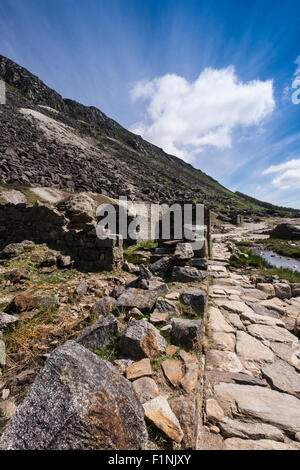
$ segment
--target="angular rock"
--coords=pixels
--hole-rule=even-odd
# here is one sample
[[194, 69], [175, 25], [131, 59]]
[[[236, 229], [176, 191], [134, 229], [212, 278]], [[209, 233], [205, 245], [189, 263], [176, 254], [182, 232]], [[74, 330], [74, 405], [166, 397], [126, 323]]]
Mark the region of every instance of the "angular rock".
[[226, 322], [223, 315], [220, 311], [220, 310], [214, 307], [210, 307], [209, 312], [209, 326], [210, 330], [216, 332], [233, 333], [235, 332], [234, 328]]
[[238, 420], [233, 420], [225, 416], [218, 424], [219, 427], [223, 436], [227, 438], [233, 437], [237, 437], [245, 439], [252, 439], [256, 440], [261, 439], [268, 439], [280, 442], [284, 442], [284, 434], [277, 428], [268, 424], [262, 423], [243, 422]]
[[151, 376], [152, 374], [152, 370], [150, 360], [149, 361], [148, 357], [137, 362], [135, 362], [129, 365], [126, 370], [126, 379], [131, 380], [146, 376]]
[[264, 376], [274, 389], [296, 395], [299, 399], [300, 395], [300, 374], [296, 372], [294, 368], [286, 362], [282, 360], [278, 360], [262, 369], [262, 375]]
[[184, 267], [176, 266], [173, 268], [172, 275], [172, 280], [176, 282], [188, 282], [201, 281], [206, 277], [206, 273], [197, 269], [197, 268], [186, 266]]
[[150, 316], [150, 322], [155, 324], [162, 323], [166, 323], [170, 316], [170, 313], [166, 313], [153, 312]]
[[206, 259], [204, 258], [194, 258], [192, 261], [192, 266], [198, 269], [201, 269], [206, 270], [208, 264]]
[[16, 413], [8, 428], [4, 432], [0, 439], [0, 449], [13, 450], [46, 450], [50, 449], [63, 450], [113, 449], [118, 450], [122, 449], [127, 450], [140, 449], [147, 440], [147, 433], [143, 417], [142, 406], [137, 399], [132, 385], [108, 362], [102, 360], [81, 345], [73, 341], [69, 341], [53, 352], [36, 378], [26, 398], [18, 408]]
[[76, 286], [75, 291], [76, 294], [82, 296], [80, 295], [85, 295], [87, 293], [89, 286], [87, 282], [83, 280]]
[[92, 313], [96, 313], [100, 315], [106, 315], [113, 311], [116, 307], [117, 306], [117, 302], [115, 298], [107, 296], [108, 297], [104, 297], [97, 302], [92, 306], [91, 311]]
[[214, 422], [218, 422], [224, 418], [224, 412], [223, 410], [215, 399], [211, 398], [206, 400], [206, 416], [208, 421]]
[[296, 337], [285, 329], [280, 327], [263, 325], [252, 324], [247, 327], [248, 332], [259, 339], [285, 343], [291, 343], [298, 340]]
[[182, 260], [188, 260], [192, 258], [193, 258], [194, 254], [192, 247], [190, 243], [177, 243], [176, 248], [174, 254], [175, 257]]
[[8, 314], [4, 312], [0, 312], [0, 328], [3, 328], [7, 326], [8, 325], [13, 325], [17, 323], [19, 319], [19, 318], [13, 315]]
[[287, 344], [283, 343], [272, 342], [270, 345], [271, 349], [274, 351], [277, 356], [285, 361], [294, 367], [300, 372], [300, 346], [299, 342], [290, 344], [292, 343]]
[[246, 439], [248, 440], [237, 438], [229, 438], [224, 441], [226, 450], [299, 450], [299, 446], [289, 443], [278, 442], [273, 440], [266, 439], [258, 440], [254, 440]]
[[200, 315], [204, 313], [205, 309], [207, 295], [205, 291], [197, 289], [192, 290], [181, 293], [181, 299], [184, 304], [190, 306]]
[[239, 359], [235, 353], [230, 351], [224, 351], [216, 350], [210, 349], [212, 350], [207, 351], [206, 358], [206, 369], [209, 370], [221, 370], [221, 371], [237, 373], [243, 371], [243, 366]]
[[200, 345], [201, 341], [202, 321], [200, 320], [193, 320], [177, 318], [173, 318], [171, 324], [172, 327], [171, 334], [173, 340], [176, 345], [186, 347], [190, 349]]
[[182, 441], [183, 436], [183, 432], [181, 428], [180, 424], [177, 418], [171, 409], [168, 402], [164, 396], [159, 396], [143, 404], [145, 412], [145, 416], [159, 429], [168, 437], [172, 440], [178, 443]]
[[165, 376], [170, 383], [175, 387], [178, 385], [183, 376], [183, 370], [182, 366], [181, 361], [174, 359], [167, 359], [162, 362], [161, 366]]
[[81, 344], [87, 348], [96, 349], [100, 349], [104, 347], [109, 344], [112, 339], [118, 332], [118, 324], [117, 319], [111, 314], [101, 319], [89, 327], [77, 338], [77, 342]]
[[255, 313], [246, 312], [240, 314], [241, 319], [250, 321], [251, 323], [264, 325], [285, 327], [285, 323], [280, 319], [268, 316], [260, 315], [255, 314]]
[[184, 389], [186, 393], [190, 393], [197, 387], [199, 374], [199, 367], [197, 363], [186, 363], [185, 366], [185, 374], [181, 380], [180, 381], [180, 386]]
[[290, 285], [291, 287], [292, 293], [292, 297], [300, 297], [300, 283], [294, 283]]
[[257, 287], [257, 289], [262, 291], [267, 294], [268, 298], [271, 298], [275, 296], [275, 290], [273, 284], [267, 283], [258, 283], [256, 287]]
[[21, 313], [21, 312], [33, 310], [33, 309], [38, 307], [39, 303], [39, 296], [34, 295], [26, 293], [23, 293], [19, 294], [10, 302], [4, 310], [8, 313]]
[[294, 396], [279, 392], [263, 387], [256, 386], [222, 383], [215, 386], [214, 389], [217, 398], [237, 407], [239, 415], [251, 420], [254, 419], [273, 425], [287, 432], [292, 433], [300, 432], [300, 401]]
[[270, 349], [264, 345], [262, 343], [245, 332], [241, 331], [237, 331], [236, 336], [236, 351], [239, 358], [243, 361], [251, 361], [259, 363], [270, 362], [274, 361], [274, 355]]
[[230, 314], [229, 313], [228, 318], [230, 322], [236, 329], [245, 331], [245, 327], [241, 320], [239, 315], [237, 314]]
[[148, 377], [143, 377], [136, 380], [132, 383], [134, 389], [139, 399], [142, 404], [158, 396], [159, 396], [159, 391], [158, 387], [156, 383], [152, 378]]
[[263, 306], [259, 303], [257, 303], [247, 302], [247, 304], [257, 315], [268, 316], [274, 318], [280, 318], [280, 314], [275, 311], [269, 309]]
[[154, 313], [158, 312], [160, 313], [164, 313], [169, 312], [173, 314], [174, 315], [179, 315], [180, 312], [179, 311], [176, 302], [171, 302], [173, 301], [160, 297], [159, 297], [156, 302], [155, 305]]
[[184, 434], [183, 441], [186, 447], [191, 449], [195, 447], [195, 434], [194, 430], [196, 419], [196, 406], [194, 398], [181, 396], [175, 398], [171, 400], [170, 405], [175, 414], [178, 418], [179, 422]]
[[278, 283], [274, 285], [275, 292], [275, 296], [281, 299], [289, 299], [292, 297], [292, 293], [290, 285], [285, 283]]
[[150, 323], [143, 319], [141, 320], [131, 320], [122, 337], [120, 343], [120, 350], [123, 356], [136, 360], [142, 359], [146, 357], [151, 358], [157, 357], [162, 352], [166, 350], [166, 340], [161, 336], [159, 331]]
[[128, 308], [128, 309], [136, 307], [142, 311], [151, 310], [156, 300], [161, 294], [161, 292], [151, 291], [146, 290], [142, 289], [133, 288], [129, 288], [118, 298], [117, 302], [117, 306], [121, 308]]
[[235, 350], [236, 340], [235, 334], [233, 333], [215, 332], [213, 331], [209, 336], [213, 347], [216, 349], [219, 349], [223, 351], [233, 351]]

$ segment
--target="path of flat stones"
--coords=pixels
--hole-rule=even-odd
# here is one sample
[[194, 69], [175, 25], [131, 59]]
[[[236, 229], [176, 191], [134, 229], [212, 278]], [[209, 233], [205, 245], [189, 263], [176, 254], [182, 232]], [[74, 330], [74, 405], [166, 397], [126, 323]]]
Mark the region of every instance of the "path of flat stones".
[[205, 359], [205, 373], [203, 393], [203, 425], [198, 432], [197, 449], [300, 449], [300, 340], [293, 334], [292, 326], [296, 317], [300, 315], [300, 297], [287, 300], [282, 300], [275, 297], [268, 299], [268, 293], [257, 289], [248, 276], [238, 274], [227, 269], [230, 254], [225, 241], [219, 239], [214, 242], [214, 259], [210, 262], [209, 271], [213, 279], [210, 291], [210, 298], [207, 316], [207, 341]]

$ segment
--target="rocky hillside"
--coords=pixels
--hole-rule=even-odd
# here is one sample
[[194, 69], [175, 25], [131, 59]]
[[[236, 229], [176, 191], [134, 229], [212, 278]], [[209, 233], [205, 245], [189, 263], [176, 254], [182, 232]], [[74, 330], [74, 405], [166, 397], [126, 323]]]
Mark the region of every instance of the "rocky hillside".
[[69, 99], [64, 99], [56, 92], [45, 85], [41, 80], [10, 60], [0, 55], [0, 77], [7, 83], [7, 104], [0, 109], [0, 127], [1, 131], [0, 150], [0, 180], [2, 188], [14, 189], [31, 186], [40, 186], [72, 191], [91, 191], [114, 197], [125, 195], [133, 199], [170, 202], [178, 200], [191, 200], [201, 202], [220, 213], [226, 218], [233, 209], [248, 214], [278, 214], [296, 217], [300, 212], [263, 204], [239, 194], [232, 193], [210, 177], [178, 158], [167, 154], [161, 149], [147, 142], [140, 137], [128, 131], [94, 107], [87, 107]]

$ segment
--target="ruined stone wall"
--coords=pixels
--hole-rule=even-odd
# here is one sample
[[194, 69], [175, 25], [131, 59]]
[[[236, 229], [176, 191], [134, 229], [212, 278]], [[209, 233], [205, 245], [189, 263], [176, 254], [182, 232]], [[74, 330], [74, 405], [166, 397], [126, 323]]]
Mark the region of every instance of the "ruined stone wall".
[[99, 270], [108, 270], [122, 266], [123, 262], [123, 255], [122, 240], [119, 236], [115, 239], [100, 240], [96, 234], [96, 226], [97, 222], [95, 218], [87, 212], [72, 212], [67, 210], [60, 212], [59, 208], [43, 205], [37, 202], [32, 206], [26, 206], [26, 204], [4, 204], [0, 205], [0, 250], [9, 243], [20, 242], [24, 240], [31, 240], [37, 243], [45, 243], [51, 248], [56, 249], [67, 255], [71, 255], [74, 260], [76, 265], [90, 271]]

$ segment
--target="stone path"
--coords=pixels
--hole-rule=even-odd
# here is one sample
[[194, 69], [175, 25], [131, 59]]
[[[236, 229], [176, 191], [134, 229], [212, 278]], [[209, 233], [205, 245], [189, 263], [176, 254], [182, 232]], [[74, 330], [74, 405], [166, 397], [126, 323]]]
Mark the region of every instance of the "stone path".
[[209, 307], [206, 315], [207, 329], [207, 341], [205, 357], [205, 373], [203, 391], [203, 424], [199, 430], [197, 440], [197, 449], [300, 449], [300, 340], [291, 331], [296, 317], [300, 315], [300, 297], [285, 300], [270, 296], [266, 289], [257, 289], [249, 277], [227, 269], [230, 255], [226, 242], [219, 236], [214, 244], [214, 259], [210, 261], [208, 269], [213, 279], [210, 291]]

